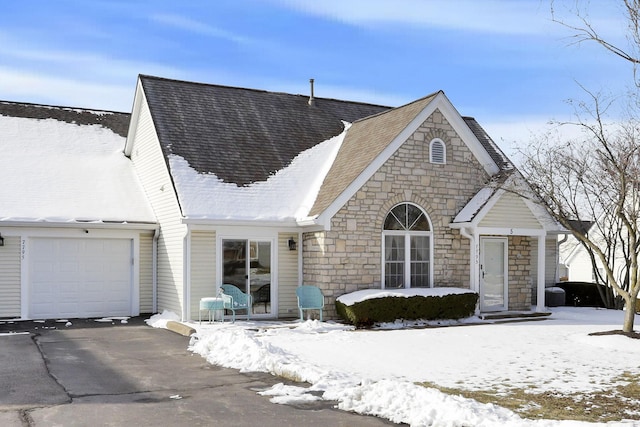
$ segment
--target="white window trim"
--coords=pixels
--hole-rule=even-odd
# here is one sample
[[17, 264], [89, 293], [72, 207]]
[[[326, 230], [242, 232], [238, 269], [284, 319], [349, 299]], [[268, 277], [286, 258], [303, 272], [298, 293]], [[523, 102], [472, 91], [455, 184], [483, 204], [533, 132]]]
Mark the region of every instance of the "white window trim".
[[[430, 142], [429, 147], [429, 159], [430, 163], [437, 164], [446, 164], [446, 145], [443, 140], [442, 140], [438, 138], [435, 138]], [[434, 144], [438, 144], [442, 149], [442, 161], [436, 161], [440, 159], [434, 159], [434, 149], [433, 151]]]
[[401, 202], [391, 207], [384, 216], [386, 217], [395, 208], [399, 205], [408, 204], [414, 205], [420, 209], [427, 220], [429, 224], [430, 231], [391, 230], [383, 230], [381, 242], [382, 247], [381, 260], [381, 288], [386, 289], [386, 261], [385, 257], [386, 251], [386, 235], [400, 235], [405, 236], [405, 251], [404, 276], [405, 278], [404, 289], [411, 289], [411, 278], [410, 271], [411, 263], [406, 261], [410, 256], [410, 240], [411, 236], [429, 236], [429, 276], [428, 280], [430, 289], [433, 287], [434, 255], [433, 223], [425, 210], [420, 206], [410, 202]]

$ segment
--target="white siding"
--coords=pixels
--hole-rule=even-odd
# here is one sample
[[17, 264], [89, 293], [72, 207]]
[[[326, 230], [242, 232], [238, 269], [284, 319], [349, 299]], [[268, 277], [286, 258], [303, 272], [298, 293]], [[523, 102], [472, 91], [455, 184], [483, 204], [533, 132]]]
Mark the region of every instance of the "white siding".
[[541, 225], [521, 198], [514, 194], [507, 192], [499, 199], [491, 209], [479, 223], [480, 227], [516, 228], [541, 229]]
[[21, 313], [21, 273], [20, 250], [20, 237], [5, 237], [5, 246], [0, 248], [0, 317], [20, 317]]
[[139, 286], [140, 308], [140, 313], [153, 313], [153, 263], [152, 259], [153, 253], [153, 234], [141, 234], [139, 242], [140, 251], [139, 256]]
[[216, 285], [215, 281], [216, 275], [216, 235], [214, 231], [195, 231], [191, 233], [191, 258], [190, 262], [191, 268], [190, 276], [191, 298], [190, 310], [192, 319], [198, 320], [199, 302], [202, 297], [214, 297], [216, 294]]
[[145, 100], [141, 106], [138, 122], [130, 125], [137, 125], [137, 130], [131, 152], [131, 158], [160, 225], [161, 231], [158, 243], [157, 276], [157, 293], [158, 311], [169, 310], [182, 316], [183, 294], [183, 255], [184, 239], [187, 228], [181, 222], [181, 213], [172, 183], [159, 143], [148, 107]]
[[292, 237], [292, 233], [279, 233], [278, 238], [278, 311], [278, 317], [298, 317], [297, 301], [295, 291], [299, 283], [298, 266], [298, 257], [301, 246], [301, 242], [298, 241], [298, 249], [294, 251], [289, 250], [288, 244], [288, 240]]
[[[558, 274], [557, 267], [558, 269], [557, 250], [557, 240], [556, 236], [548, 236], [545, 241], [545, 284], [550, 285], [555, 284], [558, 280]], [[531, 239], [531, 268], [532, 286], [534, 289], [537, 285], [537, 239]]]
[[591, 282], [594, 280], [593, 267], [590, 256], [585, 249], [581, 247], [572, 259], [569, 265], [569, 280], [574, 281]]

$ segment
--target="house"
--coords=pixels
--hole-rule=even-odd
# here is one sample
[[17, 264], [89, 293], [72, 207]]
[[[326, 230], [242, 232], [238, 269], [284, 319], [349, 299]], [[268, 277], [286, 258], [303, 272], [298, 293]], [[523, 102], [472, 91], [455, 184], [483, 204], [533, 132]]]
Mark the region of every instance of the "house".
[[327, 316], [335, 316], [335, 297], [358, 289], [449, 286], [472, 288], [480, 293], [479, 311], [529, 310], [533, 301], [543, 301], [545, 283], [557, 280], [555, 261], [558, 227], [545, 210], [521, 196], [492, 185], [497, 178], [523, 182], [514, 167], [475, 120], [460, 115], [442, 91], [396, 108], [313, 97], [296, 95], [139, 76], [125, 152], [132, 161], [159, 223], [157, 274], [158, 309], [172, 310], [185, 319], [197, 318], [200, 298], [215, 295], [218, 285], [231, 282], [255, 297], [253, 317], [288, 317], [296, 315], [295, 288], [303, 283], [319, 285], [327, 298]]
[[122, 153], [130, 114], [55, 107], [0, 101], [0, 143], [2, 154], [0, 175], [0, 317], [25, 319], [114, 316], [128, 316], [153, 311], [153, 238], [156, 228], [156, 220], [131, 163]]
[[[559, 268], [561, 272], [561, 280], [566, 280], [576, 282], [591, 282], [596, 283], [596, 273], [594, 270], [592, 260], [587, 250], [579, 241], [576, 237], [569, 233], [562, 236], [559, 242]], [[606, 241], [612, 237], [605, 238], [602, 231], [610, 232], [603, 217], [598, 222], [594, 221], [573, 221], [572, 226], [589, 237], [595, 243], [603, 247], [613, 247], [613, 245], [607, 245]], [[623, 281], [625, 270], [625, 256], [619, 248], [612, 255], [611, 261], [614, 275], [618, 280]], [[606, 278], [602, 263], [596, 256], [595, 261], [602, 279]], [[618, 241], [614, 236], [614, 241]], [[620, 241], [615, 244], [619, 245]]]
[[[16, 113], [0, 111], [0, 136], [8, 124], [15, 165], [8, 182], [18, 183], [38, 177], [46, 184], [69, 180], [54, 191], [38, 183], [29, 197], [33, 213], [20, 213], [21, 203], [3, 204], [16, 194], [9, 188], [0, 196], [0, 233], [6, 244], [0, 248], [0, 290], [6, 298], [0, 316], [39, 317], [110, 315], [127, 312], [103, 307], [96, 311], [83, 308], [110, 297], [105, 291], [86, 298], [68, 310], [39, 308], [53, 298], [60, 308], [83, 292], [65, 282], [67, 275], [54, 270], [93, 268], [86, 281], [119, 263], [108, 254], [83, 248], [82, 243], [129, 242], [129, 281], [107, 279], [97, 287], [109, 289], [112, 282], [124, 283], [112, 294], [127, 295], [128, 314], [171, 310], [185, 320], [198, 318], [200, 298], [214, 296], [222, 283], [232, 283], [254, 296], [251, 318], [296, 317], [296, 288], [303, 283], [319, 285], [326, 297], [325, 318], [336, 317], [334, 302], [337, 296], [360, 289], [446, 286], [469, 288], [480, 293], [479, 312], [518, 310], [543, 309], [545, 283], [557, 281], [557, 226], [546, 211], [525, 197], [495, 184], [526, 185], [512, 164], [474, 118], [461, 116], [441, 90], [397, 108], [316, 97], [290, 94], [173, 80], [141, 75], [138, 80], [127, 132], [125, 114], [24, 105], [31, 117], [15, 126]], [[34, 159], [41, 149], [49, 156], [42, 171], [15, 148], [31, 137], [41, 143], [33, 146]], [[76, 255], [65, 259], [59, 244], [81, 245], [69, 252], [94, 254], [85, 261]], [[86, 148], [93, 160], [105, 162], [91, 166], [86, 158], [65, 155]], [[53, 148], [54, 140], [78, 140], [72, 149]], [[84, 145], [74, 132], [93, 132]], [[87, 168], [104, 177], [97, 186]], [[56, 297], [47, 286], [64, 291]], [[55, 132], [40, 127], [55, 123]]]

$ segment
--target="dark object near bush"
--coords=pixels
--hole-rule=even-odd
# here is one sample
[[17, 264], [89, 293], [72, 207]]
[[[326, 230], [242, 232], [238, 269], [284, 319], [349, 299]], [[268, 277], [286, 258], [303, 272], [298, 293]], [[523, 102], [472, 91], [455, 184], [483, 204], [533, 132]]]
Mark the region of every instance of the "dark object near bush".
[[336, 300], [337, 313], [348, 322], [358, 327], [371, 327], [374, 323], [385, 322], [392, 322], [398, 319], [413, 320], [422, 319], [426, 320], [449, 319], [459, 319], [473, 315], [478, 298], [476, 293], [466, 293], [441, 296], [387, 297], [370, 299], [348, 306]]
[[604, 292], [605, 286], [587, 282], [561, 282], [554, 285], [565, 290], [565, 305], [569, 306], [584, 307], [605, 307], [599, 292], [598, 287], [599, 285]]

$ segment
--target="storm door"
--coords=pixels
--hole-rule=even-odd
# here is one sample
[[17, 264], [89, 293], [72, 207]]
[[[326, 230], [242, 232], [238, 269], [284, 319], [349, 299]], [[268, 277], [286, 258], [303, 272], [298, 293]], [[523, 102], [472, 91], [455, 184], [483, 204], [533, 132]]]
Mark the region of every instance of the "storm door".
[[241, 239], [222, 239], [223, 255], [223, 283], [235, 285], [244, 292], [251, 295], [253, 301], [252, 314], [272, 314], [271, 275], [271, 241], [264, 241]]
[[508, 238], [481, 238], [480, 293], [480, 310], [484, 312], [507, 310], [508, 304], [508, 264], [507, 259]]

